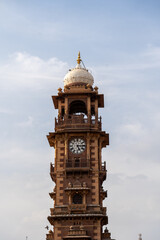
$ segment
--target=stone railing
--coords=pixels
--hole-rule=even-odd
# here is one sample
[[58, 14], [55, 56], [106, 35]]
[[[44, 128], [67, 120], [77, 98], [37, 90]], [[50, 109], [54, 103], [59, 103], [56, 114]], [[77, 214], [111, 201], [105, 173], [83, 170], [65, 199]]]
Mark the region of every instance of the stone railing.
[[70, 115], [66, 116], [63, 118], [55, 118], [55, 129], [58, 130], [66, 128], [66, 129], [73, 128], [94, 128], [100, 130], [101, 130], [101, 117], [100, 117], [96, 120], [97, 119], [92, 119], [89, 117], [85, 116], [81, 114], [82, 115]]
[[69, 212], [79, 212], [86, 211], [86, 205], [84, 204], [70, 204], [72, 205], [68, 205], [68, 208]]
[[87, 231], [83, 229], [85, 228], [82, 226], [77, 227], [73, 226], [70, 226], [70, 229], [68, 233], [68, 236], [86, 236], [87, 235]]
[[66, 162], [66, 168], [90, 168], [90, 161], [87, 159], [83, 159], [79, 158], [81, 159], [68, 159]]

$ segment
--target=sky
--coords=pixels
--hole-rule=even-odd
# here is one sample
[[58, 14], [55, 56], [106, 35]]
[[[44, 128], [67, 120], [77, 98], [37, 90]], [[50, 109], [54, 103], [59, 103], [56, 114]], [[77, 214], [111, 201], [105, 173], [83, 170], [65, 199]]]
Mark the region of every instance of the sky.
[[54, 162], [54, 149], [49, 147], [46, 136], [49, 132], [54, 131], [54, 118], [57, 114], [52, 102], [51, 96], [57, 94], [57, 89], [63, 86], [63, 79], [69, 68], [75, 67], [78, 51], [80, 51], [84, 63], [94, 77], [94, 85], [99, 87], [99, 93], [105, 94], [105, 109], [101, 109], [99, 113], [102, 117], [103, 129], [110, 134], [110, 146], [103, 150], [103, 161], [107, 161], [108, 177], [103, 187], [108, 191], [108, 197], [104, 204], [107, 208], [107, 212], [109, 219], [108, 227], [113, 239], [120, 240], [138, 240], [138, 234], [142, 233], [143, 240], [160, 240], [160, 149], [159, 145], [160, 139], [160, 16], [160, 1], [152, 0], [113, 0], [83, 0], [79, 1], [23, 0], [0, 0], [0, 7], [0, 130], [1, 134], [0, 143], [0, 187], [1, 191], [0, 210], [0, 239], [7, 240], [24, 240], [28, 235], [28, 240], [45, 239], [46, 225], [50, 226], [47, 220], [53, 203], [48, 194], [54, 187], [49, 175], [50, 162]]

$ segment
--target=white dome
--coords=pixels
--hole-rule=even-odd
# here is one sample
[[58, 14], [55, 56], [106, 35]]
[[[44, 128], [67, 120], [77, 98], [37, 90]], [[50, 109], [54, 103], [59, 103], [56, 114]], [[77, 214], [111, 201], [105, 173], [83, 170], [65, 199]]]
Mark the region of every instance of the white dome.
[[88, 84], [92, 86], [94, 81], [94, 79], [92, 75], [90, 74], [86, 68], [82, 68], [82, 67], [79, 62], [75, 68], [70, 70], [66, 75], [64, 78], [64, 86], [73, 84], [80, 83]]

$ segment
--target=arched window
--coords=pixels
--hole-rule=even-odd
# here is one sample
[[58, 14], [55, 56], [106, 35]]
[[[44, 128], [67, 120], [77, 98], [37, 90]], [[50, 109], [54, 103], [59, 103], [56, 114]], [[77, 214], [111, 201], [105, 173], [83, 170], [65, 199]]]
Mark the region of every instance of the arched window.
[[87, 114], [87, 111], [86, 106], [84, 102], [80, 100], [78, 100], [71, 102], [71, 103], [69, 107], [69, 113], [70, 115], [74, 114], [78, 115], [79, 114], [83, 114], [81, 113]]
[[73, 204], [82, 204], [82, 195], [80, 194], [75, 194], [73, 197]]

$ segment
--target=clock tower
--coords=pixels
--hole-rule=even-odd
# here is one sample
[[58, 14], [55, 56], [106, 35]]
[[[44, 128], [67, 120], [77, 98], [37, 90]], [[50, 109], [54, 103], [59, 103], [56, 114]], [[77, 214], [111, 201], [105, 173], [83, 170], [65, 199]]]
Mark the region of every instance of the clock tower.
[[98, 114], [98, 109], [104, 107], [104, 95], [98, 93], [98, 86], [93, 88], [94, 78], [84, 66], [83, 67], [79, 52], [76, 67], [68, 72], [64, 79], [64, 89], [59, 88], [57, 96], [52, 96], [54, 106], [58, 111], [58, 115], [55, 119], [55, 132], [51, 132], [47, 137], [51, 147], [54, 147], [55, 151], [54, 163], [50, 164], [50, 174], [51, 178], [55, 184], [53, 191], [49, 194], [54, 202], [53, 206], [50, 210], [50, 216], [47, 218], [54, 229], [48, 232], [46, 239], [51, 240], [110, 240], [111, 238], [106, 226], [108, 224], [107, 209], [103, 205], [103, 201], [107, 196], [107, 191], [104, 190], [102, 185], [106, 178], [106, 163], [102, 161], [101, 150], [109, 144], [109, 134], [102, 130], [102, 119]]

